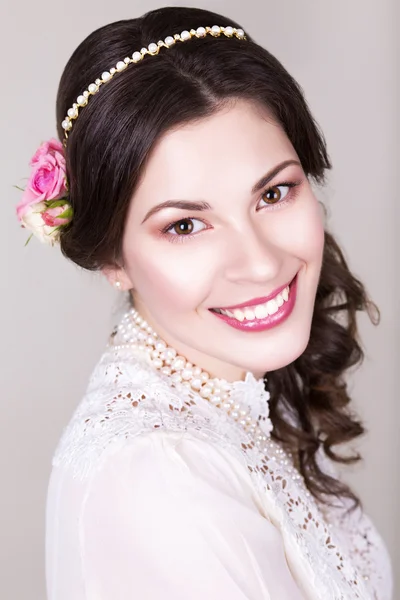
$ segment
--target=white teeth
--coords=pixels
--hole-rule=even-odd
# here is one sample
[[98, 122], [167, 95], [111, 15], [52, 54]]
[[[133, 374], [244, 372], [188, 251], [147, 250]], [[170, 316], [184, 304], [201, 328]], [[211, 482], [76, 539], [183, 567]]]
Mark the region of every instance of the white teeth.
[[236, 309], [232, 312], [234, 312], [234, 318], [235, 318], [241, 322], [244, 320], [245, 316], [241, 309]]
[[257, 305], [254, 310], [256, 318], [260, 319], [263, 318], [264, 318], [269, 315], [268, 310], [266, 304], [261, 304], [263, 305]]
[[269, 314], [271, 315], [277, 312], [279, 309], [278, 305], [275, 299], [272, 299], [266, 303], [266, 306]]
[[276, 300], [278, 307], [280, 307], [284, 304], [284, 300], [282, 296], [282, 294], [278, 294], [276, 298]]
[[241, 322], [247, 320], [261, 319], [276, 313], [283, 304], [288, 301], [289, 295], [289, 285], [273, 299], [263, 304], [250, 307], [245, 307], [241, 309], [228, 310], [220, 309], [214, 309], [220, 313], [236, 319]]
[[244, 311], [244, 315], [247, 321], [248, 320], [254, 320], [255, 318], [255, 314], [253, 309], [249, 308], [245, 308]]

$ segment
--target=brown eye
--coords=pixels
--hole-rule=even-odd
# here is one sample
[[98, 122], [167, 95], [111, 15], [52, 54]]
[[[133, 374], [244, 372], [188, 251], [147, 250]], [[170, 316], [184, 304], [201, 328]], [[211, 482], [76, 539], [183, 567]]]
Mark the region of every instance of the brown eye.
[[262, 195], [260, 199], [270, 206], [278, 204], [282, 204], [285, 198], [288, 194], [291, 188], [295, 187], [298, 184], [292, 183], [285, 183], [287, 184], [282, 184], [268, 188]]
[[171, 222], [168, 226], [161, 230], [161, 233], [166, 236], [172, 241], [177, 241], [186, 237], [189, 239], [195, 236], [194, 234], [198, 233], [207, 228], [204, 223], [198, 219], [194, 217], [188, 217], [172, 223]]
[[173, 226], [173, 230], [176, 234], [180, 234], [187, 235], [193, 232], [193, 224], [192, 220], [188, 219], [183, 220], [179, 221]]
[[273, 187], [268, 189], [262, 196], [263, 200], [268, 201], [269, 204], [275, 204], [275, 203], [280, 201], [282, 197], [282, 193], [280, 189], [281, 186], [275, 186]]

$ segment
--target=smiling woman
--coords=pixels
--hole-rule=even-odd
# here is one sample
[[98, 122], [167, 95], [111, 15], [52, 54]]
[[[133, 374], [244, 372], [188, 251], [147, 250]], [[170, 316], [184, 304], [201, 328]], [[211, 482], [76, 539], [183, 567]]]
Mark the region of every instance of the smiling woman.
[[[156, 331], [190, 361], [226, 379], [240, 380], [248, 369], [259, 376], [291, 363], [302, 354], [308, 343], [318, 281], [321, 269], [324, 243], [323, 213], [289, 139], [267, 110], [246, 99], [235, 99], [202, 120], [169, 130], [161, 136], [147, 161], [145, 175], [136, 187], [126, 217], [122, 250], [123, 266], [103, 269], [111, 281], [118, 279], [124, 289], [130, 289], [134, 306]], [[273, 314], [276, 295], [296, 277], [296, 286], [291, 289], [290, 301]], [[224, 309], [234, 305], [246, 307], [242, 314], [222, 318], [210, 309]], [[259, 319], [250, 306], [264, 303], [271, 315]], [[254, 333], [246, 336], [238, 334], [240, 330]], [[175, 198], [165, 204], [158, 199]], [[210, 332], [215, 336], [210, 347]]]
[[204, 599], [229, 600], [361, 599], [390, 600], [392, 592], [391, 565], [384, 543], [353, 492], [340, 478], [334, 464], [355, 462], [360, 457], [333, 448], [353, 440], [365, 431], [351, 408], [345, 380], [346, 371], [364, 358], [358, 339], [356, 312], [365, 310], [376, 324], [378, 313], [361, 282], [353, 276], [340, 249], [325, 225], [323, 208], [314, 192], [331, 166], [323, 136], [309, 111], [300, 87], [277, 60], [231, 19], [202, 9], [169, 7], [149, 12], [140, 18], [112, 23], [93, 32], [75, 49], [62, 75], [57, 98], [58, 138], [41, 146], [32, 161], [32, 181], [17, 212], [24, 225], [42, 238], [59, 239], [62, 254], [85, 269], [101, 271], [111, 284], [126, 292], [129, 303], [91, 376], [89, 385], [55, 452], [48, 494], [46, 539], [48, 600]]

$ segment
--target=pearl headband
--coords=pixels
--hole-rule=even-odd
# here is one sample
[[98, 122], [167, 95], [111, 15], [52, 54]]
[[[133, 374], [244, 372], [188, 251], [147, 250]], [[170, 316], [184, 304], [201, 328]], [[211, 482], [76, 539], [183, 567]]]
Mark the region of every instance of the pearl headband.
[[146, 54], [157, 55], [161, 47], [169, 48], [178, 41], [185, 42], [193, 37], [202, 38], [208, 34], [218, 38], [222, 33], [227, 37], [235, 37], [239, 39], [247, 39], [243, 30], [231, 26], [221, 27], [216, 25], [211, 27], [200, 27], [169, 36], [138, 51], [133, 52], [132, 57], [127, 57], [120, 61], [108, 71], [104, 71], [100, 77], [90, 84], [68, 111], [66, 116], [61, 125], [64, 131], [64, 138], [62, 142], [54, 138], [42, 142], [29, 163], [32, 168], [28, 183], [25, 188], [16, 187], [24, 193], [16, 208], [17, 217], [22, 227], [32, 232], [25, 245], [26, 245], [34, 234], [42, 242], [52, 245], [59, 242], [61, 231], [69, 225], [73, 217], [73, 208], [70, 202], [66, 169], [65, 149], [68, 135], [72, 128], [73, 122], [79, 115], [79, 109], [87, 105], [90, 96], [98, 92], [100, 86], [111, 80], [116, 73], [121, 72], [131, 63], [138, 63]]
[[140, 51], [134, 51], [131, 57], [127, 57], [117, 62], [115, 66], [103, 72], [100, 78], [96, 79], [94, 83], [91, 83], [88, 87], [82, 94], [78, 96], [76, 102], [67, 110], [67, 115], [61, 124], [64, 131], [64, 136], [63, 145], [66, 146], [68, 135], [72, 128], [73, 122], [79, 115], [79, 109], [87, 105], [90, 96], [97, 93], [101, 85], [111, 80], [116, 73], [121, 72], [126, 69], [129, 64], [141, 61], [146, 54], [154, 55], [158, 54], [161, 47], [168, 48], [172, 46], [178, 41], [184, 42], [194, 37], [201, 38], [209, 34], [215, 37], [219, 37], [223, 33], [225, 36], [230, 38], [234, 36], [240, 39], [247, 39], [244, 31], [230, 26], [222, 27], [216, 25], [211, 27], [198, 27], [197, 29], [185, 30], [178, 34], [171, 36], [167, 36], [164, 41], [160, 40], [156, 43], [150, 43], [147, 48], [143, 47]]

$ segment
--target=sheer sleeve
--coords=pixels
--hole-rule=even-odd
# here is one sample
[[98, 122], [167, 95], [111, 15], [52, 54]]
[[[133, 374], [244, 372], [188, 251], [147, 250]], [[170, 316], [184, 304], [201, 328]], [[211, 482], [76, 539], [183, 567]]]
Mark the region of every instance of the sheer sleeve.
[[135, 439], [108, 459], [93, 479], [87, 493], [81, 518], [81, 552], [86, 600], [205, 600], [286, 600], [297, 600], [303, 598], [288, 568], [280, 534], [276, 527], [257, 510], [251, 486], [232, 458], [222, 450], [185, 434], [169, 434], [159, 431]]

